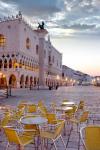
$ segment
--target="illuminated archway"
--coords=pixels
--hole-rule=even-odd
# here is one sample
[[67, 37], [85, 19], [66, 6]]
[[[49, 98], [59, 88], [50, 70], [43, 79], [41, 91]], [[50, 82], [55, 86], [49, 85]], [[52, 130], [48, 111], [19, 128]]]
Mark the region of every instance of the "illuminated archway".
[[10, 59], [9, 62], [9, 68], [12, 68], [12, 59]]
[[34, 78], [34, 86], [36, 86], [37, 82], [37, 80], [35, 76]]
[[26, 88], [29, 87], [29, 78], [30, 77], [26, 76], [25, 85]]
[[33, 77], [31, 75], [30, 80], [30, 85], [33, 85]]
[[7, 85], [7, 81], [6, 76], [2, 73], [0, 71], [0, 87], [3, 88], [1, 87], [6, 87]]

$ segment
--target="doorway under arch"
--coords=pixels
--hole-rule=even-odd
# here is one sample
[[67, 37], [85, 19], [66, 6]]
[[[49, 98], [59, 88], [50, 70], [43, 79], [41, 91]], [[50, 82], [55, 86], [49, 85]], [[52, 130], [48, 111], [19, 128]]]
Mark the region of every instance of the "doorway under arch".
[[21, 75], [20, 80], [20, 87], [23, 88], [24, 86], [24, 75]]
[[30, 77], [26, 76], [25, 85], [26, 88], [29, 87], [29, 78]]
[[9, 85], [12, 87], [16, 87], [17, 85], [16, 76], [13, 74], [12, 74], [9, 79]]
[[3, 74], [0, 78], [0, 87], [3, 88], [7, 86], [7, 80], [5, 75]]

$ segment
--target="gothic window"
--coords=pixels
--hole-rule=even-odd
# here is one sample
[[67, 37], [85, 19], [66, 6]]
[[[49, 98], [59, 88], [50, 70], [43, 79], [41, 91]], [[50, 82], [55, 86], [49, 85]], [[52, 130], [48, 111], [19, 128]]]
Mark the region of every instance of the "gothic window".
[[29, 49], [30, 49], [30, 44], [31, 46], [30, 39], [28, 37], [26, 40], [26, 48]]
[[6, 37], [5, 39], [4, 35], [0, 34], [0, 47], [4, 47], [6, 43]]
[[5, 58], [4, 63], [4, 68], [7, 68], [7, 60]]
[[20, 62], [19, 67], [22, 68], [22, 60], [20, 60]]
[[9, 68], [12, 68], [12, 60], [10, 58], [9, 63]]

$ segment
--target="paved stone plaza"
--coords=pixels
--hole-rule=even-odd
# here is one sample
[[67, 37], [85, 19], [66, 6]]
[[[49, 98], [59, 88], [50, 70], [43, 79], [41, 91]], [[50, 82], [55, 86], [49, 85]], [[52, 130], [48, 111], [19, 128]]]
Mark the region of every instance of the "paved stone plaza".
[[[3, 98], [0, 99], [0, 103], [3, 104], [16, 106], [20, 100], [28, 100], [33, 102], [36, 103], [40, 100], [44, 100], [47, 106], [48, 105], [53, 101], [57, 101], [55, 102], [59, 105], [62, 100], [64, 99], [68, 99], [69, 101], [73, 101], [78, 104], [80, 100], [84, 100], [86, 105], [86, 110], [89, 110], [91, 114], [92, 113], [95, 113], [94, 117], [94, 124], [100, 124], [100, 122], [95, 120], [98, 119], [100, 120], [100, 118], [98, 115], [100, 112], [100, 87], [95, 87], [83, 86], [85, 87], [79, 86], [73, 87], [69, 86], [71, 87], [62, 87], [57, 89], [59, 90], [31, 90], [31, 91], [28, 89], [13, 89], [12, 92], [12, 96], [7, 99]], [[77, 132], [76, 127], [75, 125], [71, 133], [70, 137], [69, 138], [70, 125], [66, 125], [66, 136], [63, 135], [64, 140], [67, 145], [67, 150], [78, 150], [79, 136], [79, 135]], [[6, 142], [5, 137], [4, 139], [1, 135], [0, 137], [0, 141], [3, 141], [1, 142], [0, 143], [0, 150], [5, 150]], [[58, 148], [60, 150], [64, 150], [63, 146], [60, 140], [57, 142]], [[31, 143], [28, 147], [25, 147], [25, 150], [31, 150], [35, 149]], [[93, 120], [89, 120], [88, 124], [93, 124]], [[80, 145], [80, 150], [83, 150], [83, 147], [81, 142]], [[14, 150], [14, 146], [13, 148], [9, 148], [10, 150]], [[68, 137], [69, 139], [68, 145], [67, 143]], [[52, 146], [52, 150], [54, 149]], [[41, 147], [37, 148], [40, 149], [40, 148]], [[45, 147], [44, 150], [46, 149]]]

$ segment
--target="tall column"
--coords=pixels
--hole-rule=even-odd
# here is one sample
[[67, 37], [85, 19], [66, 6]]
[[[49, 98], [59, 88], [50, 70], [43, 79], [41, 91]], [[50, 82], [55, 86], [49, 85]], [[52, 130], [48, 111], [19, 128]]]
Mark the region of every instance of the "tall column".
[[39, 37], [39, 86], [45, 86], [45, 81], [44, 72], [45, 74], [44, 65], [44, 49], [45, 37], [48, 32], [46, 31], [48, 30], [42, 29], [39, 29], [35, 30], [37, 33]]

